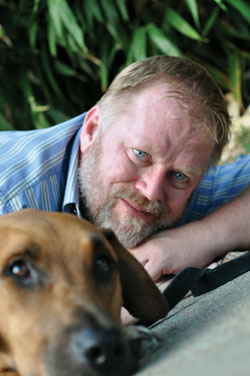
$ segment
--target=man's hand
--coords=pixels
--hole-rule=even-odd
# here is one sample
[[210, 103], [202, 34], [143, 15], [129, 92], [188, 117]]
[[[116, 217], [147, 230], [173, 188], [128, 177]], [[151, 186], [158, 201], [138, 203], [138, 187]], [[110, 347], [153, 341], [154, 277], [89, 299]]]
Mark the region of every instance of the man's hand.
[[[199, 228], [202, 227], [202, 220], [191, 224], [173, 229], [162, 231], [154, 235], [146, 241], [135, 248], [129, 250], [145, 268], [155, 282], [163, 275], [177, 274], [179, 271], [188, 266], [194, 266], [201, 267], [213, 260], [215, 256], [213, 253], [203, 255], [199, 246], [202, 242]], [[197, 230], [198, 234], [194, 235]]]
[[220, 257], [228, 252], [236, 249], [243, 250], [250, 248], [250, 186], [244, 193], [233, 201], [227, 204], [212, 214], [203, 219], [180, 227], [159, 232], [137, 247], [129, 250], [146, 269], [155, 282], [163, 275], [170, 274], [175, 274], [184, 268], [188, 266], [204, 267], [211, 263], [215, 258]]

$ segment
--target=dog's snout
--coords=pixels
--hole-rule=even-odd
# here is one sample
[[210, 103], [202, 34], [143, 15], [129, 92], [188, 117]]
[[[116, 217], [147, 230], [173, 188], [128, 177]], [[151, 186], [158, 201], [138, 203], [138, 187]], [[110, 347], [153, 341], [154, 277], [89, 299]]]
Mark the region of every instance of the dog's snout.
[[85, 345], [84, 355], [89, 362], [94, 366], [100, 368], [104, 368], [108, 365], [118, 363], [122, 357], [123, 352], [124, 350], [124, 346], [121, 341], [117, 340], [113, 335], [110, 339], [110, 333], [109, 338], [104, 340], [101, 338], [96, 338]]
[[114, 324], [100, 326], [98, 323], [92, 324], [88, 323], [88, 326], [79, 327], [66, 330], [63, 335], [58, 337], [56, 343], [49, 345], [46, 351], [45, 357], [46, 371], [48, 376], [66, 376], [70, 375], [79, 376], [128, 376], [133, 374], [138, 368], [138, 360], [131, 344], [130, 337], [125, 330]]
[[125, 342], [119, 330], [115, 328], [105, 329], [100, 330], [90, 329], [84, 329], [76, 335], [72, 343], [74, 353], [77, 359], [87, 363], [90, 367], [95, 369], [99, 372], [105, 374], [114, 374], [117, 369], [128, 355], [128, 350]]

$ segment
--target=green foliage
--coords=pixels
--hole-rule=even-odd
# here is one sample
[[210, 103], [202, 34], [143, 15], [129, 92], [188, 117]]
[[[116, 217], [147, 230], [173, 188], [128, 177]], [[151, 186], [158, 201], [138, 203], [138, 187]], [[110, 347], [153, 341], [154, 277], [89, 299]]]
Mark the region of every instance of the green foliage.
[[243, 127], [241, 128], [241, 132], [238, 138], [239, 145], [240, 144], [241, 144], [245, 154], [250, 154], [250, 131]]
[[70, 0], [0, 0], [0, 129], [26, 129], [46, 127], [80, 113], [91, 107], [105, 91], [111, 80], [125, 65], [139, 59], [158, 54], [181, 56], [188, 56], [205, 65], [225, 92], [232, 92], [242, 109], [249, 103], [250, 92], [249, 71], [250, 54], [249, 50], [250, 34], [250, 5], [245, 0], [183, 0], [177, 1], [165, 0]]

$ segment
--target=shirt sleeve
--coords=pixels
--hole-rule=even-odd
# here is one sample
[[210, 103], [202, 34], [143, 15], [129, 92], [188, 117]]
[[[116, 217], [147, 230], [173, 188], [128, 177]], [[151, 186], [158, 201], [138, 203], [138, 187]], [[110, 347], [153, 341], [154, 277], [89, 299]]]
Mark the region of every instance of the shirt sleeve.
[[240, 156], [235, 162], [224, 165], [219, 165], [209, 170], [204, 176], [200, 184], [194, 192], [191, 203], [189, 206], [182, 222], [184, 224], [196, 220], [201, 219], [207, 215], [218, 209], [225, 204], [231, 201], [243, 192], [250, 182], [250, 155], [243, 156]]

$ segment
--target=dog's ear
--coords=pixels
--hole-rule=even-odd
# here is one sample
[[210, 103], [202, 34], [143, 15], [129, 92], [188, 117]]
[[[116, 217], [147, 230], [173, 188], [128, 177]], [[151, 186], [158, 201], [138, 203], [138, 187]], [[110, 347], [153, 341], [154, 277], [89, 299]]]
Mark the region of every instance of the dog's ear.
[[102, 230], [103, 234], [112, 246], [117, 255], [119, 263], [121, 284], [123, 293], [124, 306], [133, 316], [142, 320], [147, 323], [154, 322], [163, 317], [168, 313], [169, 309], [167, 301], [143, 267], [120, 243], [112, 231], [108, 230]]

